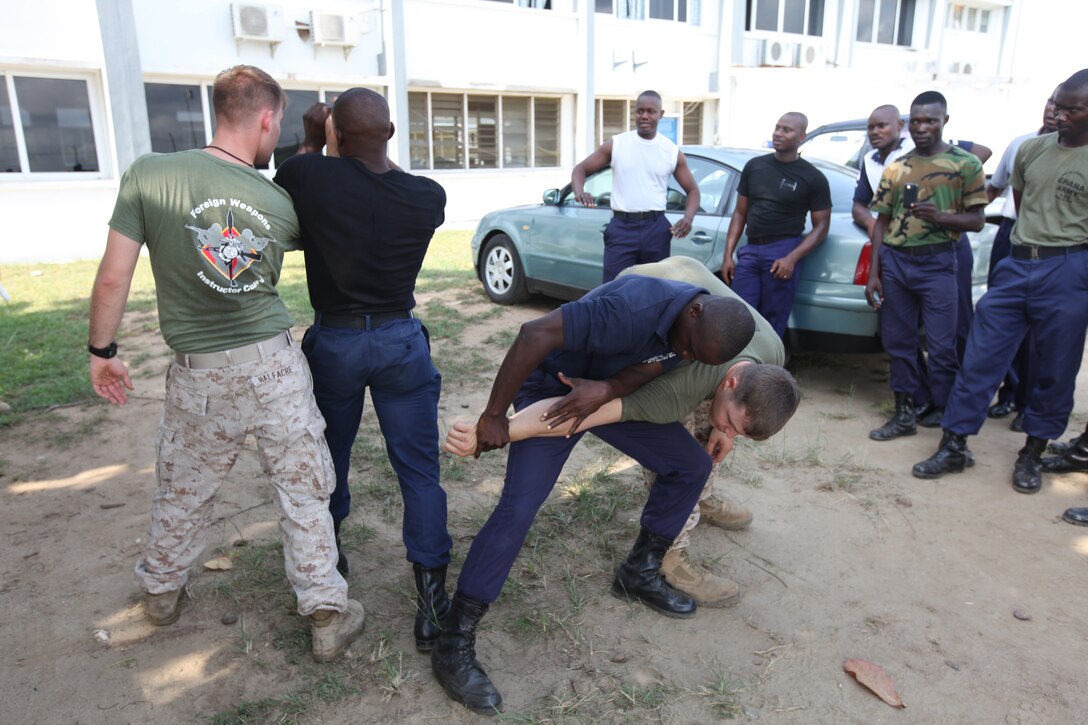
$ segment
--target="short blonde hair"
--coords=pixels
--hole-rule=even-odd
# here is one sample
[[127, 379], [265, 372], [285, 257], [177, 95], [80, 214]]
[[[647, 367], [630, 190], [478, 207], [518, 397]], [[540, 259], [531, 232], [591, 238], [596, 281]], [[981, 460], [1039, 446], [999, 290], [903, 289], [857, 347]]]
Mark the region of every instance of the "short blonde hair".
[[286, 107], [287, 97], [281, 86], [266, 72], [256, 67], [248, 65], [239, 65], [226, 69], [217, 75], [213, 88], [212, 100], [217, 122], [227, 125], [238, 125], [269, 109], [282, 110]]

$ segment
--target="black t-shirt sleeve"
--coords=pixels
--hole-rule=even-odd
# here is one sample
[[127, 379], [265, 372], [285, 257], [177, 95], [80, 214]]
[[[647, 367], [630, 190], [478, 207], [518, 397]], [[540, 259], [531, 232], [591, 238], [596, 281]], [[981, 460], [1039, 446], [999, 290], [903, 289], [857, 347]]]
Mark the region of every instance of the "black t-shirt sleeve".
[[737, 191], [738, 195], [750, 197], [749, 188], [749, 181], [751, 173], [751, 167], [755, 157], [745, 164], [742, 170], [738, 184]]
[[295, 200], [297, 192], [304, 186], [302, 179], [305, 165], [304, 159], [298, 156], [292, 156], [279, 166], [274, 177], [274, 182], [286, 190]]
[[824, 174], [820, 170], [813, 168], [814, 176], [811, 185], [809, 199], [810, 211], [822, 211], [830, 209], [832, 205], [829, 183]]

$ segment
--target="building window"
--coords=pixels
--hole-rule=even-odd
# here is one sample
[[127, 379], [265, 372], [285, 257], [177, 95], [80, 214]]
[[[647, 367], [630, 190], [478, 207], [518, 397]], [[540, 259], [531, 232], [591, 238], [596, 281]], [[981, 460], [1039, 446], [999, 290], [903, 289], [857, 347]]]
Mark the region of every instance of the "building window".
[[702, 143], [702, 129], [703, 109], [704, 103], [700, 102], [689, 102], [684, 104], [684, 110], [682, 122], [682, 142], [686, 145], [697, 145]]
[[516, 5], [520, 7], [543, 9], [551, 9], [551, 0], [487, 0], [493, 2], [497, 2]]
[[274, 162], [276, 167], [282, 165], [287, 159], [296, 154], [305, 136], [303, 124], [303, 116], [308, 109], [319, 100], [319, 93], [315, 90], [286, 90], [287, 102], [281, 123], [281, 131], [277, 147], [274, 152]]
[[427, 95], [410, 93], [408, 98], [409, 110], [409, 146], [410, 166], [414, 169], [430, 168], [430, 135], [428, 131], [430, 124], [427, 99]]
[[147, 83], [144, 88], [147, 107], [152, 151], [158, 153], [168, 153], [203, 147], [207, 142], [205, 134], [205, 118], [200, 85], [184, 85]]
[[[595, 132], [597, 147], [619, 134], [635, 128], [635, 113], [637, 101], [605, 99], [596, 99]], [[700, 144], [702, 137], [702, 118], [704, 102], [682, 102], [677, 105], [669, 105], [664, 117], [677, 122], [678, 126], [675, 141], [684, 144]], [[671, 137], [670, 131], [664, 134]]]
[[952, 30], [985, 33], [989, 32], [992, 18], [992, 10], [957, 4], [949, 6], [946, 21], [946, 27]]
[[823, 26], [824, 0], [747, 0], [746, 29], [782, 33], [822, 36]]
[[450, 94], [443, 93], [409, 92], [410, 162], [412, 169], [476, 169], [553, 167], [559, 165], [559, 141], [560, 99], [543, 97]]
[[0, 168], [5, 173], [100, 172], [88, 83], [84, 80], [23, 76], [0, 75], [0, 84], [3, 88], [0, 98]]
[[8, 94], [7, 83], [0, 83], [0, 173], [17, 173], [22, 171], [18, 152], [16, 134], [13, 120], [14, 116]]
[[858, 16], [856, 41], [911, 47], [914, 23], [916, 0], [860, 0], [858, 7]]
[[536, 98], [533, 103], [534, 109], [534, 151], [535, 165], [539, 167], [555, 167], [559, 165], [559, 138], [560, 104], [558, 98]]
[[599, 13], [612, 14], [621, 18], [637, 20], [654, 19], [671, 20], [681, 22], [688, 22], [697, 26], [700, 22], [702, 0], [595, 0], [595, 11]]
[[530, 99], [526, 97], [503, 97], [502, 102], [502, 122], [503, 156], [502, 164], [504, 168], [525, 168], [530, 166], [530, 153], [529, 140], [531, 135], [530, 124]]
[[469, 168], [497, 168], [497, 96], [468, 96], [467, 102], [468, 108], [467, 124]]

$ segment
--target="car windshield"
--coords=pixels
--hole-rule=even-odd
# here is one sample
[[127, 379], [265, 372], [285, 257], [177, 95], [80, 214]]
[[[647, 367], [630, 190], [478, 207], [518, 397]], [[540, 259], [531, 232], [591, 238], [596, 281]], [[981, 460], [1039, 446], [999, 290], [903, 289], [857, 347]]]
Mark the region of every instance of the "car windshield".
[[839, 164], [857, 167], [859, 154], [866, 142], [866, 131], [862, 129], [837, 131], [810, 136], [800, 148], [800, 154], [808, 160], [821, 159]]

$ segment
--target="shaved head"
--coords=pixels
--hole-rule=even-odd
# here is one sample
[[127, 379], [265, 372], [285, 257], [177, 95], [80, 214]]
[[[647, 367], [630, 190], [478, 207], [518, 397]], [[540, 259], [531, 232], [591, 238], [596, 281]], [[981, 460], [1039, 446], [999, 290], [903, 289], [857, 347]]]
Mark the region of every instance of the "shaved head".
[[900, 116], [900, 112], [896, 106], [890, 104], [887, 104], [876, 107], [871, 113], [869, 118], [873, 119], [888, 119], [899, 120]]
[[[366, 136], [375, 133], [387, 134], [390, 122], [389, 106], [385, 98], [372, 90], [358, 87], [350, 89], [338, 97], [333, 109], [333, 115], [336, 128], [347, 137], [356, 136]], [[386, 141], [389, 135], [385, 135]]]
[[799, 130], [803, 133], [807, 131], [809, 120], [807, 116], [800, 112], [788, 112], [782, 115], [783, 120], [788, 117], [793, 120], [799, 126]]

